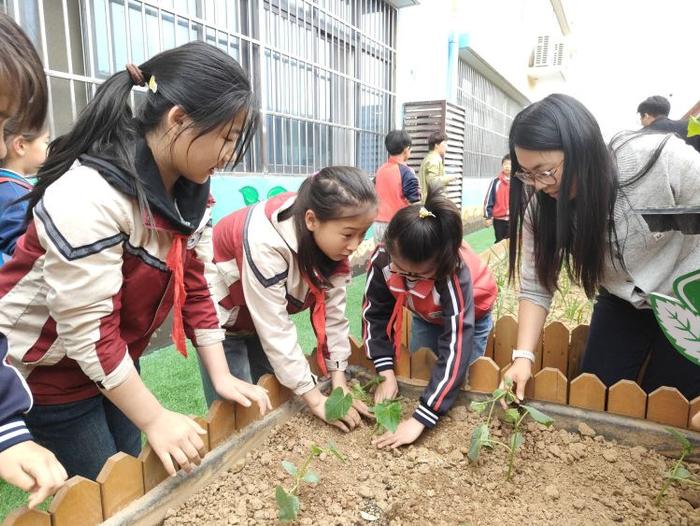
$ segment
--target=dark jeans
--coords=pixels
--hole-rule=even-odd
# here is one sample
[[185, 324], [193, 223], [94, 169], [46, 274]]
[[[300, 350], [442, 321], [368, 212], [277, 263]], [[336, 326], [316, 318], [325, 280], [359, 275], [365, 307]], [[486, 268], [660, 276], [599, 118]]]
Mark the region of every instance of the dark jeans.
[[94, 481], [108, 458], [117, 452], [122, 451], [133, 456], [138, 456], [141, 450], [141, 432], [125, 415], [104, 396], [100, 395], [89, 399], [60, 405], [34, 405], [32, 409], [26, 416], [26, 423], [34, 437], [35, 441], [53, 452], [65, 468], [69, 476], [79, 475]]
[[657, 322], [651, 309], [637, 309], [628, 302], [605, 291], [601, 291], [594, 306], [587, 345], [582, 364], [582, 372], [594, 373], [609, 387], [621, 379], [628, 379], [636, 381], [646, 357], [651, 353], [650, 360], [640, 386], [648, 393], [661, 386], [676, 387], [690, 401], [700, 394], [700, 368], [682, 356], [666, 338]]
[[[273, 370], [263, 350], [260, 340], [257, 335], [245, 336], [236, 336], [227, 334], [223, 345], [230, 372], [234, 376], [249, 383], [256, 383], [261, 376], [267, 373], [273, 373]], [[207, 406], [210, 406], [213, 401], [220, 398], [214, 389], [210, 378], [204, 367], [200, 363], [200, 369]]]
[[493, 224], [495, 235], [495, 242], [497, 243], [502, 240], [509, 238], [509, 220], [494, 219]]

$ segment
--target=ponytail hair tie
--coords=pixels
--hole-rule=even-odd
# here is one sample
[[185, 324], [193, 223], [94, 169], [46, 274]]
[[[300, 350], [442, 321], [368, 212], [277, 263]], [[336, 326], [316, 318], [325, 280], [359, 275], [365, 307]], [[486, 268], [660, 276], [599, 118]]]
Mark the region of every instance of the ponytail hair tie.
[[133, 64], [127, 64], [126, 69], [131, 78], [134, 85], [141, 86], [145, 86], [146, 84], [145, 79], [143, 73], [137, 65]]
[[424, 219], [428, 217], [436, 218], [435, 214], [423, 206], [420, 209], [418, 214], [420, 219]]

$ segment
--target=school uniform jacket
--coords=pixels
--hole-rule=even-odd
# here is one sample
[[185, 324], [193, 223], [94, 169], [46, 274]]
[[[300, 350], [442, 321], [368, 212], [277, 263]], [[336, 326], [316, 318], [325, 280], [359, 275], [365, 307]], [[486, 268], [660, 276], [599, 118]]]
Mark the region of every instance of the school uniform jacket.
[[[219, 279], [212, 261], [209, 184], [198, 185], [181, 178], [175, 185], [176, 206], [164, 189], [156, 164], [145, 142], [140, 140], [134, 147], [135, 167], [144, 185], [152, 218], [145, 222], [130, 175], [107, 159], [84, 155], [68, 171], [49, 187], [35, 208], [25, 236], [18, 242], [13, 259], [0, 269], [0, 333], [6, 335], [10, 362], [26, 378], [37, 404], [63, 404], [96, 396], [99, 388], [108, 390], [119, 386], [134, 369], [134, 361], [140, 357], [152, 335], [175, 305], [173, 334], [180, 352], [185, 353], [183, 330], [196, 346], [212, 345], [223, 340], [224, 334], [219, 325], [216, 306], [210, 294], [209, 280]], [[21, 412], [26, 404], [17, 403], [15, 409]]]
[[24, 232], [26, 228], [27, 201], [18, 201], [30, 191], [33, 185], [18, 173], [5, 169], [0, 169], [0, 267], [5, 260], [9, 260], [14, 251], [17, 240]]
[[484, 217], [487, 219], [493, 219], [509, 221], [509, 202], [510, 182], [509, 178], [502, 171], [497, 177], [493, 179], [489, 186], [484, 203]]
[[413, 417], [428, 427], [436, 426], [439, 416], [447, 412], [453, 403], [460, 387], [464, 382], [473, 345], [474, 321], [490, 311], [497, 293], [497, 286], [485, 265], [465, 244], [462, 249], [462, 263], [457, 271], [447, 279], [437, 282], [430, 280], [418, 280], [411, 283], [402, 276], [389, 272], [390, 256], [381, 244], [370, 258], [363, 306], [364, 338], [367, 355], [374, 363], [376, 371], [393, 370], [395, 357], [399, 352], [402, 312], [404, 306], [427, 322], [445, 327], [438, 341], [437, 361], [431, 372], [431, 378], [421, 397]]
[[285, 193], [266, 201], [235, 212], [219, 221], [214, 228], [215, 261], [225, 287], [216, 290], [215, 297], [220, 307], [223, 325], [231, 333], [256, 333], [279, 381], [300, 396], [315, 387], [315, 379], [297, 339], [297, 331], [289, 315], [307, 309], [311, 310], [312, 324], [322, 352], [317, 354], [321, 369], [345, 371], [350, 353], [349, 338], [349, 325], [345, 314], [346, 288], [351, 276], [348, 261], [341, 261], [330, 279], [331, 287], [324, 290], [316, 290], [302, 274], [298, 262], [298, 245], [293, 218], [280, 220], [280, 215], [289, 210], [297, 196], [292, 193]]

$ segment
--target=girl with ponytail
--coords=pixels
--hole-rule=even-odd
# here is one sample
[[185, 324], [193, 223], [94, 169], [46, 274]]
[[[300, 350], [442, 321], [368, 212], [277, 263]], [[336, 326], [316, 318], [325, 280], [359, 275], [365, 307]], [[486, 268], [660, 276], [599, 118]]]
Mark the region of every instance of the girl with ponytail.
[[483, 354], [492, 324], [491, 311], [497, 292], [497, 286], [487, 267], [463, 240], [463, 231], [460, 213], [455, 204], [432, 186], [424, 205], [413, 204], [398, 211], [387, 227], [383, 244], [376, 249], [370, 260], [363, 305], [364, 339], [368, 357], [373, 360], [377, 373], [385, 378], [375, 392], [375, 402], [396, 397], [399, 391], [393, 366], [401, 351], [403, 308], [409, 309], [413, 314], [411, 341], [411, 353], [423, 347], [431, 349], [437, 357], [429, 382], [412, 417], [401, 423], [395, 433], [387, 432], [373, 442], [378, 446], [394, 448], [414, 442], [425, 428], [434, 428], [440, 416], [448, 411], [465, 379], [469, 365]]
[[[316, 386], [316, 379], [298, 341], [295, 327], [289, 315], [308, 309], [317, 339], [318, 368], [324, 373], [329, 373], [333, 387], [349, 392], [345, 376], [350, 353], [348, 320], [345, 314], [346, 287], [351, 277], [348, 258], [363, 240], [377, 214], [378, 206], [374, 188], [367, 174], [354, 167], [330, 166], [303, 181], [297, 193], [284, 193], [258, 204], [237, 211], [220, 220], [214, 229], [214, 253], [216, 265], [223, 279], [224, 288], [215, 292], [222, 314], [226, 337], [224, 346], [231, 373], [243, 379], [254, 382], [264, 373], [274, 373], [280, 382], [302, 398], [313, 414], [325, 421], [325, 397]], [[360, 424], [360, 415], [371, 416], [365, 404], [356, 400], [344, 419], [328, 422], [346, 432]], [[211, 403], [215, 396], [210, 377], [203, 371], [204, 392]]]
[[[36, 440], [54, 453], [69, 473], [95, 479], [107, 458], [119, 451], [139, 455], [142, 431], [170, 474], [175, 475], [175, 464], [187, 470], [200, 461], [203, 430], [187, 417], [164, 409], [146, 387], [138, 374], [138, 362], [154, 331], [173, 313], [173, 340], [178, 351], [187, 356], [186, 335], [192, 342], [219, 395], [248, 406], [256, 402], [263, 414], [271, 404], [264, 390], [232, 377], [226, 366], [216, 306], [209, 293], [218, 275], [212, 262], [210, 177], [216, 169], [233, 165], [243, 156], [255, 131], [259, 116], [249, 80], [240, 65], [223, 51], [198, 41], [160, 53], [139, 66], [131, 65], [102, 83], [69, 132], [50, 143], [48, 159], [38, 173], [38, 182], [30, 193], [27, 232], [18, 242], [12, 260], [0, 269], [0, 332], [6, 334], [9, 360], [24, 375], [35, 402], [25, 421]], [[146, 96], [133, 115], [127, 101], [134, 86], [146, 87]]]

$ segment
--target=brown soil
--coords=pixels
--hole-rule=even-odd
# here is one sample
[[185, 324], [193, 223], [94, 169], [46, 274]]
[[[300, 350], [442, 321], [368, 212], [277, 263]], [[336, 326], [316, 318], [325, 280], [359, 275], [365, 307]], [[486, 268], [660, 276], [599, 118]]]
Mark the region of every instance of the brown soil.
[[[312, 443], [324, 445], [331, 439], [347, 459], [346, 464], [325, 455], [313, 462], [311, 468], [322, 476], [320, 485], [303, 485], [300, 495], [301, 509], [297, 525], [376, 525], [389, 526], [412, 525], [517, 526], [536, 525], [700, 525], [700, 492], [671, 487], [659, 508], [653, 504], [661, 485], [663, 473], [671, 468], [671, 460], [640, 447], [628, 447], [609, 442], [584, 427], [579, 434], [529, 423], [525, 432], [525, 443], [518, 453], [513, 483], [505, 481], [506, 455], [502, 450], [484, 451], [478, 465], [469, 465], [466, 456], [471, 431], [479, 421], [477, 416], [460, 405], [442, 419], [437, 429], [426, 433], [415, 445], [392, 451], [381, 451], [371, 446], [372, 429], [369, 425], [345, 435], [305, 412], [276, 428], [262, 447], [191, 498], [180, 510], [169, 510], [164, 525], [256, 525], [276, 523], [275, 485], [282, 484], [288, 488], [291, 480], [279, 463], [285, 459], [300, 465]], [[493, 434], [507, 437], [510, 431], [496, 421], [492, 429]], [[700, 472], [700, 465], [690, 465], [690, 470], [697, 476]], [[378, 518], [374, 522], [362, 517], [361, 511]]]

